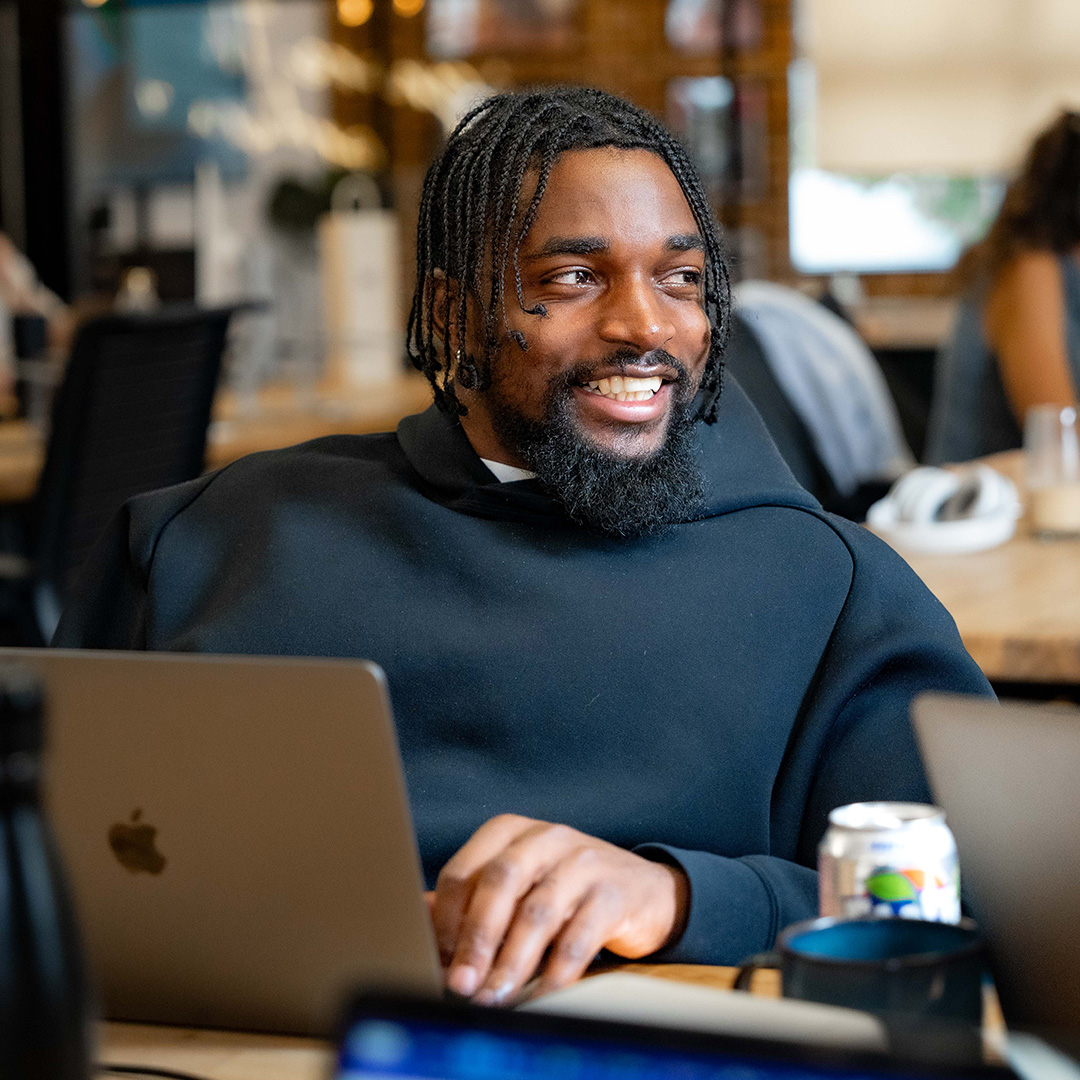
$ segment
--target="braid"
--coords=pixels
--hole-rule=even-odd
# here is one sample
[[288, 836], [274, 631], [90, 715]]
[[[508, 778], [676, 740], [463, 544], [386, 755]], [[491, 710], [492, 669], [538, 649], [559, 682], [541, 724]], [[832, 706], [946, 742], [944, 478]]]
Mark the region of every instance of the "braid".
[[[472, 109], [451, 133], [445, 148], [425, 176], [419, 216], [417, 248], [417, 283], [408, 320], [407, 347], [411, 362], [431, 381], [438, 407], [455, 416], [466, 411], [455, 393], [454, 380], [474, 389], [489, 385], [491, 366], [500, 344], [499, 324], [507, 322], [505, 280], [511, 271], [515, 301], [523, 312], [542, 318], [547, 312], [542, 304], [528, 308], [523, 294], [519, 261], [520, 247], [536, 219], [552, 168], [565, 150], [605, 148], [649, 150], [663, 159], [681, 187], [705, 244], [704, 306], [711, 325], [709, 350], [699, 392], [699, 419], [715, 423], [723, 381], [723, 353], [729, 331], [730, 279], [719, 230], [698, 175], [683, 145], [653, 117], [623, 100], [589, 87], [557, 87], [493, 96]], [[478, 358], [467, 355], [469, 307], [483, 314], [483, 350]], [[437, 272], [445, 276], [444, 309], [439, 315], [448, 332], [437, 334], [434, 284]], [[519, 222], [519, 198], [528, 169], [537, 169], [537, 185]], [[452, 281], [458, 290], [454, 333], [449, 332]], [[515, 329], [510, 335], [523, 351], [529, 348], [525, 334]]]

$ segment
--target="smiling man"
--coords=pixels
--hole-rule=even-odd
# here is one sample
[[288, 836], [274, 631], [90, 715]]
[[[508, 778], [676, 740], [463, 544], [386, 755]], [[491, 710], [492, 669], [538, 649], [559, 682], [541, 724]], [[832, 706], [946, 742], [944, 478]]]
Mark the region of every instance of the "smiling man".
[[920, 689], [988, 692], [947, 615], [899, 558], [864, 530], [828, 515], [794, 481], [737, 385], [721, 380], [729, 294], [717, 230], [697, 176], [679, 144], [649, 115], [598, 91], [564, 88], [491, 98], [462, 122], [427, 176], [420, 213], [417, 287], [409, 327], [410, 356], [432, 382], [435, 405], [385, 436], [340, 436], [246, 459], [192, 483], [132, 500], [98, 548], [56, 636], [58, 645], [366, 657], [387, 671], [435, 925], [450, 989], [484, 1002], [509, 1002], [535, 974], [544, 988], [571, 982], [603, 948], [624, 957], [730, 964], [770, 946], [780, 927], [816, 912], [815, 850], [832, 807], [865, 799], [929, 799], [906, 712]]
[[[519, 298], [519, 313], [506, 315], [506, 348], [495, 347], [484, 361], [482, 377], [473, 361], [458, 395], [465, 409], [460, 422], [480, 457], [528, 469], [548, 491], [556, 492], [574, 519], [623, 534], [645, 531], [693, 516], [701, 507], [702, 481], [693, 458], [693, 399], [709, 355], [713, 329], [703, 302], [707, 240], [667, 162], [649, 150], [607, 147], [568, 149], [552, 165], [526, 171], [522, 199], [506, 208], [520, 218], [534, 217], [506, 265], [502, 287]], [[443, 323], [461, 318], [461, 306], [444, 287], [434, 299]], [[455, 324], [456, 338], [471, 357], [484, 347]], [[481, 296], [486, 283], [473, 276], [472, 295]], [[424, 355], [426, 342], [416, 341], [418, 355]], [[718, 253], [716, 236], [709, 237], [713, 252]]]

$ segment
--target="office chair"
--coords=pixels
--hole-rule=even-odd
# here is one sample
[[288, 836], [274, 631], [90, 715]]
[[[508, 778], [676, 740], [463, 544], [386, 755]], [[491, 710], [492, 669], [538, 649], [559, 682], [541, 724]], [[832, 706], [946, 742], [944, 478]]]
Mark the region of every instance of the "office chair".
[[775, 377], [759, 340], [741, 314], [737, 311], [732, 313], [732, 333], [724, 356], [727, 369], [734, 376], [761, 416], [778, 450], [799, 483], [820, 501], [824, 509], [856, 521], [862, 521], [869, 506], [887, 492], [892, 482], [888, 479], [864, 482], [855, 491], [845, 495], [837, 490], [808, 429]]
[[206, 435], [230, 318], [235, 308], [208, 310], [176, 305], [145, 313], [115, 314], [91, 320], [79, 329], [64, 377], [55, 396], [44, 467], [35, 496], [25, 508], [22, 551], [0, 555], [0, 579], [8, 584], [8, 613], [26, 644], [46, 644], [51, 638], [72, 583], [89, 550], [125, 500], [137, 494], [196, 477], [203, 471]]

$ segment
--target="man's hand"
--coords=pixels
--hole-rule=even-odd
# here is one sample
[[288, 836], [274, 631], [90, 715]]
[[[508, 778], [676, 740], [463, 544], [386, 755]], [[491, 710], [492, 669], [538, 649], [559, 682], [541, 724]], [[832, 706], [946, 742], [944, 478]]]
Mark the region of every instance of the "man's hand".
[[429, 902], [449, 989], [485, 1005], [509, 1002], [538, 970], [548, 949], [537, 989], [547, 992], [577, 980], [602, 947], [630, 959], [645, 956], [662, 947], [684, 923], [689, 899], [689, 884], [680, 869], [649, 860], [568, 827], [510, 814], [488, 820], [444, 866]]

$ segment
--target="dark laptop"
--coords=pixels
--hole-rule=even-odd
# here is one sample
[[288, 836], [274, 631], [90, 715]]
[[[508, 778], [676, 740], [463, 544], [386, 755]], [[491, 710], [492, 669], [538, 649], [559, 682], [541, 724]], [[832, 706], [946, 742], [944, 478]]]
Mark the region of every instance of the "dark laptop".
[[996, 987], [1008, 1026], [1034, 1031], [1076, 1056], [1080, 1050], [1080, 708], [1027, 703], [997, 703], [992, 700], [944, 695], [923, 695], [913, 705], [913, 720], [936, 801], [943, 807], [958, 844], [963, 889], [967, 903], [989, 937]]

